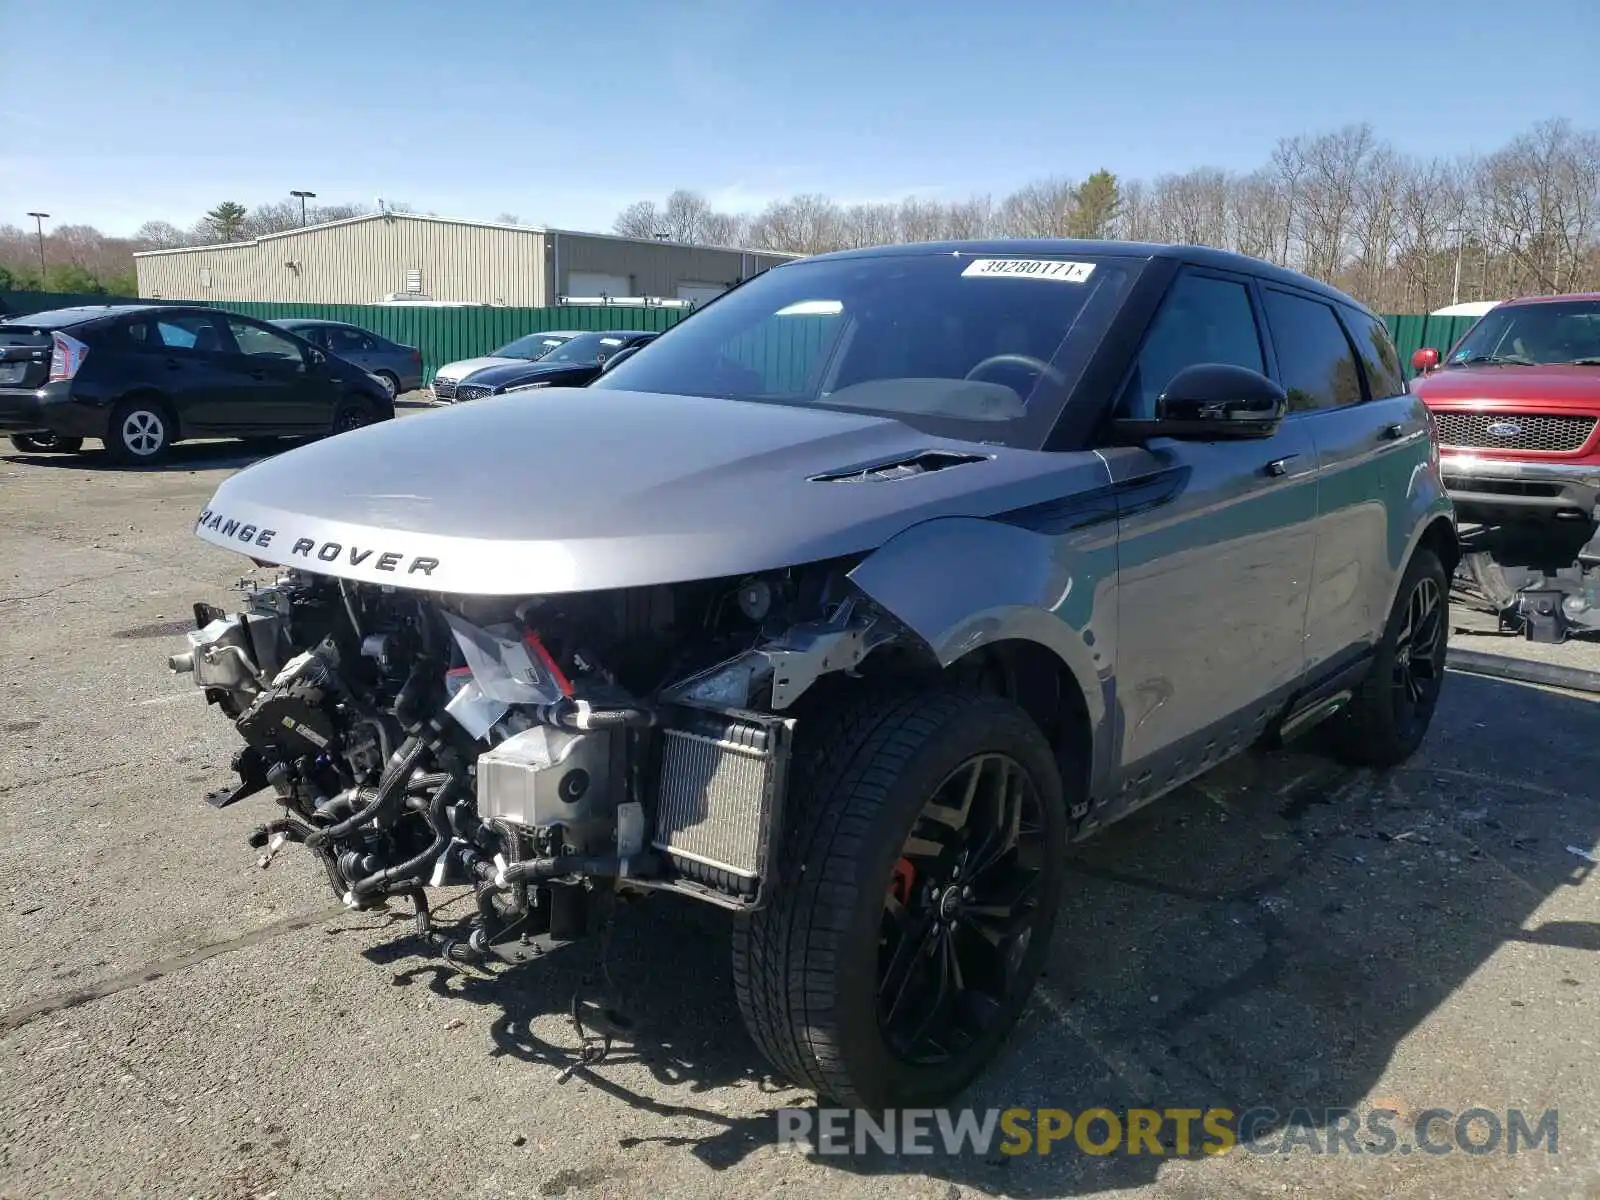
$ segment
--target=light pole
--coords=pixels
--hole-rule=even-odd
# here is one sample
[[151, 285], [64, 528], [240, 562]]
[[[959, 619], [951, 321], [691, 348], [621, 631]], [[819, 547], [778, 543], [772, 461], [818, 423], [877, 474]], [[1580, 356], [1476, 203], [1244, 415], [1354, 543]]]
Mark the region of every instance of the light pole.
[[300, 190], [291, 190], [290, 195], [300, 200], [301, 216], [301, 223], [302, 228], [306, 225], [306, 200], [309, 198], [316, 198], [316, 193], [310, 191]]
[[41, 212], [29, 212], [27, 215], [35, 219], [40, 269], [40, 289], [43, 290], [45, 286], [44, 280], [45, 272], [45, 255], [42, 231], [42, 220], [49, 218], [50, 214]]
[[1455, 236], [1457, 243], [1451, 301], [1452, 305], [1459, 303], [1460, 287], [1461, 280], [1465, 230], [1458, 225], [1450, 228], [1447, 232]]

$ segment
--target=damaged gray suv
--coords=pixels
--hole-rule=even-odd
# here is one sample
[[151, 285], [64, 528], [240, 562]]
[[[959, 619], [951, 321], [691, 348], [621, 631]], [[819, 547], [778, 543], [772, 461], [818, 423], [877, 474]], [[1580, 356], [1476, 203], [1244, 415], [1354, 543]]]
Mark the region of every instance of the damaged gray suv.
[[[1441, 691], [1457, 537], [1429, 418], [1406, 384], [1384, 324], [1348, 297], [1301, 275], [1220, 251], [1121, 243], [1003, 241], [902, 246], [814, 257], [779, 266], [722, 295], [584, 388], [487, 401], [351, 432], [261, 462], [224, 481], [196, 523], [198, 536], [273, 569], [232, 615], [202, 602], [188, 647], [171, 659], [238, 728], [237, 782], [215, 805], [265, 791], [283, 813], [253, 834], [264, 864], [287, 841], [315, 852], [336, 895], [355, 910], [411, 899], [423, 933], [451, 958], [522, 963], [603, 928], [619, 901], [670, 892], [733, 910], [732, 977], [751, 1036], [779, 1072], [840, 1102], [876, 1107], [942, 1102], [975, 1077], [1001, 1048], [1036, 983], [1062, 899], [1068, 845], [1239, 752], [1308, 730], [1354, 762], [1397, 764], [1422, 741]], [[471, 921], [430, 925], [427, 888], [465, 885], [477, 893]]]

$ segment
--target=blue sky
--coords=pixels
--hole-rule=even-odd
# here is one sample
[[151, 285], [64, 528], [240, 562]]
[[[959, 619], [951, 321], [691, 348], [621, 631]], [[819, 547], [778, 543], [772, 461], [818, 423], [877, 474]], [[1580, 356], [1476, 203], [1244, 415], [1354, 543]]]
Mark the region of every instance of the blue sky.
[[28, 209], [126, 234], [149, 218], [187, 225], [224, 198], [252, 205], [306, 187], [327, 201], [404, 201], [419, 210], [484, 220], [509, 211], [530, 222], [603, 230], [623, 204], [687, 185], [740, 210], [803, 190], [854, 200], [1003, 193], [1042, 175], [1081, 176], [1102, 166], [1133, 177], [1207, 164], [1244, 170], [1263, 163], [1278, 138], [1366, 120], [1402, 150], [1425, 155], [1491, 150], [1545, 116], [1569, 116], [1581, 128], [1600, 128], [1599, 25], [1592, 0], [1424, 0], [1295, 5], [1285, 0], [820, 0], [623, 0], [583, 5], [534, 0], [274, 0], [78, 0], [72, 3], [3, 3], [8, 56], [0, 92], [0, 223], [25, 224]]

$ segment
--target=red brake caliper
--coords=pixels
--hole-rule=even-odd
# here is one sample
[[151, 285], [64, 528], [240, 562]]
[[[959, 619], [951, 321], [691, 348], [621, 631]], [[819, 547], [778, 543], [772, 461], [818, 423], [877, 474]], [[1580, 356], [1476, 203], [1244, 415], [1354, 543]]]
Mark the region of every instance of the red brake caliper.
[[903, 907], [909, 903], [915, 879], [915, 869], [907, 858], [902, 857], [894, 864], [888, 890]]

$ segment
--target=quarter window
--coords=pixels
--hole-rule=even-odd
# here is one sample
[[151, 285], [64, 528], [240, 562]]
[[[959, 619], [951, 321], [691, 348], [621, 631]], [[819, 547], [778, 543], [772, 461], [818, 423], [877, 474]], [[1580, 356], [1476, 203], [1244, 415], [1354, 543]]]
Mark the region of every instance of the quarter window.
[[1277, 353], [1280, 376], [1289, 398], [1289, 412], [1312, 411], [1360, 403], [1363, 398], [1360, 374], [1353, 349], [1333, 309], [1326, 303], [1268, 288], [1265, 292], [1265, 310]]
[[1134, 420], [1148, 420], [1156, 417], [1156, 401], [1180, 369], [1201, 363], [1225, 363], [1264, 372], [1265, 364], [1248, 288], [1243, 283], [1185, 272], [1175, 281], [1150, 325], [1122, 397], [1119, 415]]

